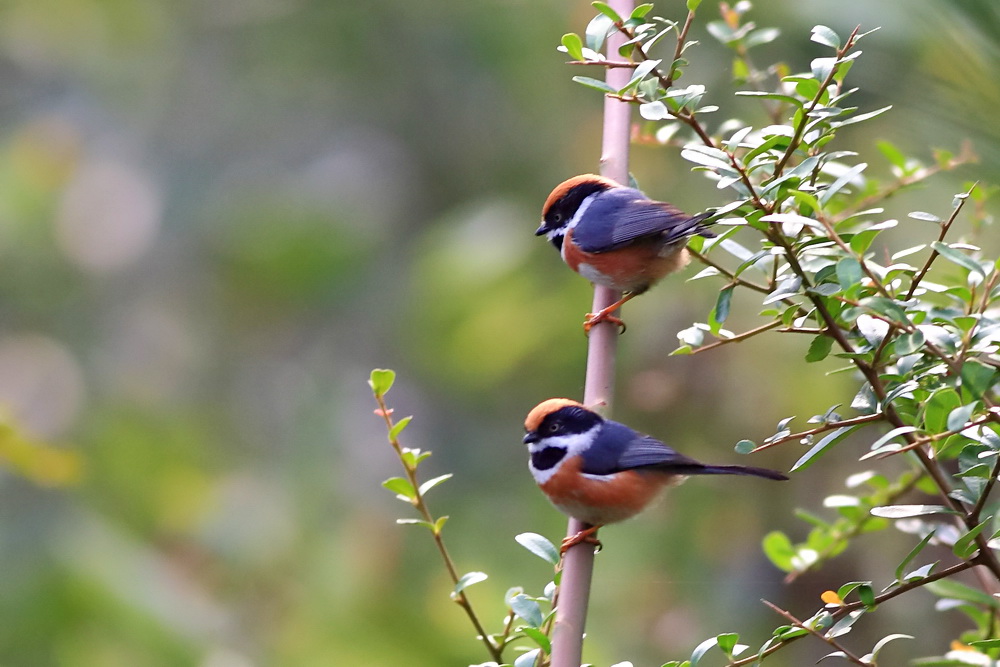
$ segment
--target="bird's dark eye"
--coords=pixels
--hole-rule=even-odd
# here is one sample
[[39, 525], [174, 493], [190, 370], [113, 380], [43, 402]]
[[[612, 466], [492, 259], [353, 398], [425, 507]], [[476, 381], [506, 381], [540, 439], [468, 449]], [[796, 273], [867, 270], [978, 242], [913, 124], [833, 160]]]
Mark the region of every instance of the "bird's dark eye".
[[553, 214], [552, 218], [554, 223], [561, 223], [563, 219], [563, 214], [558, 212], [557, 212]]
[[555, 433], [559, 431], [559, 424], [555, 422], [553, 422], [547, 426], [547, 431], [550, 433]]

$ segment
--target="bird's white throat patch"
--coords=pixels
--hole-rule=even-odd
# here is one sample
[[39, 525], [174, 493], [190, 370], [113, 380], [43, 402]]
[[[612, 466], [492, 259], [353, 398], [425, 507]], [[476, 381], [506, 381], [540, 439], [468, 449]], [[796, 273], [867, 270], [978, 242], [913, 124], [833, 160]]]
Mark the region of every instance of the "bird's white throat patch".
[[537, 442], [528, 444], [529, 453], [534, 454], [548, 448], [565, 449], [565, 455], [552, 467], [544, 469], [537, 469], [529, 456], [529, 468], [536, 482], [540, 485], [548, 481], [558, 470], [566, 458], [578, 455], [590, 447], [596, 437], [600, 427], [599, 425], [583, 433], [558, 436], [544, 437]]

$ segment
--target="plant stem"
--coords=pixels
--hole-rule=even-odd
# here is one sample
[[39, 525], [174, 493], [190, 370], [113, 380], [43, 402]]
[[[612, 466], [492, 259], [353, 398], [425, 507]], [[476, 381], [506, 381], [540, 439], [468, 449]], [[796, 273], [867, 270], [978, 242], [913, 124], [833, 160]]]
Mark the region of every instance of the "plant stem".
[[742, 279], [720, 264], [712, 260], [704, 253], [688, 248], [688, 253], [693, 257], [705, 264], [717, 270], [734, 284], [742, 286], [763, 294], [769, 294], [772, 290], [774, 286], [764, 286]]
[[825, 642], [842, 653], [845, 658], [854, 663], [863, 667], [869, 667], [869, 663], [865, 662], [842, 646], [836, 639], [820, 632], [798, 619], [793, 615], [767, 600], [763, 600], [763, 603], [774, 611], [788, 620], [795, 626], [805, 630], [814, 636]]
[[[408, 479], [415, 493], [411, 503], [418, 511], [427, 523], [434, 525], [435, 521], [420, 491], [415, 467], [408, 464], [403, 458], [403, 450], [397, 438], [391, 438], [390, 443], [402, 463]], [[502, 650], [491, 641], [464, 591], [460, 591], [453, 596], [454, 601], [463, 609], [473, 625], [479, 638], [483, 643], [494, 660], [499, 663], [503, 663]], [[439, 529], [435, 526], [431, 531], [436, 545], [451, 579], [453, 584], [457, 585], [460, 575], [445, 545]], [[386, 423], [387, 430], [391, 433], [394, 426], [392, 418], [392, 410], [388, 408], [382, 395], [374, 394], [379, 407], [375, 414], [382, 416]]]
[[[926, 275], [932, 264], [939, 254], [936, 250], [932, 251], [925, 263], [919, 272], [914, 278], [903, 300], [907, 301], [912, 297], [920, 283]], [[942, 243], [963, 207], [966, 200], [964, 197], [953, 210], [948, 219], [941, 225], [941, 229], [937, 240]], [[971, 190], [965, 194], [971, 194]]]
[[771, 441], [766, 442], [750, 451], [753, 453], [794, 440], [800, 440], [805, 437], [848, 426], [851, 426], [884, 420], [884, 416], [881, 412], [869, 415], [863, 415], [834, 422], [830, 422], [817, 427], [800, 432], [791, 434]]
[[737, 343], [760, 334], [764, 332], [781, 326], [782, 322], [778, 319], [755, 328], [727, 338], [722, 338], [711, 343], [690, 350], [692, 355], [732, 343]]
[[[806, 127], [810, 119], [810, 115], [820, 103], [824, 93], [833, 81], [839, 68], [839, 63], [831, 68], [825, 80], [821, 83], [819, 88], [808, 108], [803, 110], [800, 121], [795, 128], [793, 136], [784, 154], [775, 167], [773, 172], [775, 179], [783, 173], [784, 168], [800, 144]], [[837, 50], [836, 58], [839, 62], [854, 46], [859, 27], [856, 27], [843, 47]]]
[[[879, 605], [906, 592], [954, 575], [982, 564], [977, 557], [971, 560], [961, 562], [923, 578], [903, 584], [875, 597], [875, 604]], [[806, 635], [799, 635], [774, 644], [758, 654], [730, 663], [727, 667], [742, 667], [746, 665], [757, 664], [760, 657], [769, 655]], [[863, 603], [858, 601], [849, 603], [837, 608], [831, 615], [834, 621], [838, 620], [853, 611], [862, 607]], [[774, 605], [766, 601], [762, 600], [769, 607], [776, 609]]]
[[[594, 564], [594, 550], [591, 544], [583, 543], [569, 549], [565, 554], [552, 637], [552, 667], [579, 667], [582, 662], [583, 639]], [[610, 406], [612, 401], [618, 329], [612, 322], [602, 322], [591, 329], [588, 341], [588, 355], [583, 402], [589, 406]], [[623, 184], [628, 184], [628, 160], [629, 154], [631, 105], [605, 96], [604, 105], [604, 126], [600, 173]], [[616, 291], [595, 285], [592, 313], [598, 312], [616, 301], [620, 296]], [[630, 79], [630, 70], [623, 68], [607, 69], [606, 80], [615, 89], [621, 89]], [[620, 31], [608, 37], [607, 52], [612, 57], [627, 39]], [[634, 5], [633, 0], [611, 0], [610, 5], [621, 15], [630, 15]], [[575, 519], [569, 519], [566, 536], [573, 536], [588, 526]]]

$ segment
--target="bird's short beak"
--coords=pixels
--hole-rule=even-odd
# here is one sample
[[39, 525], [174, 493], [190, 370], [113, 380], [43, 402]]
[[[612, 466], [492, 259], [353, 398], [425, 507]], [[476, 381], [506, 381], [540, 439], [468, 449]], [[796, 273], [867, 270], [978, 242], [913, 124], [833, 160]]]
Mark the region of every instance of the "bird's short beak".
[[538, 442], [540, 439], [536, 432], [529, 432], [524, 436], [523, 440], [524, 444], [532, 444]]
[[538, 236], [544, 235], [549, 231], [546, 226], [546, 223], [543, 221], [539, 228], [535, 231], [535, 235]]

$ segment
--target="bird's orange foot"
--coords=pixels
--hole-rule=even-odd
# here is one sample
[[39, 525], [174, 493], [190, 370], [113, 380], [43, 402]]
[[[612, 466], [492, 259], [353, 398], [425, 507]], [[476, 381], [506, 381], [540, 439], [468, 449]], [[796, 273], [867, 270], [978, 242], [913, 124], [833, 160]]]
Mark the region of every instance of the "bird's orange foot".
[[592, 526], [581, 531], [570, 537], [564, 538], [561, 543], [560, 554], [564, 555], [568, 549], [578, 544], [586, 542], [595, 545], [598, 551], [603, 548], [602, 542], [594, 536], [600, 526]]
[[583, 326], [585, 332], [588, 336], [591, 329], [597, 324], [604, 321], [610, 322], [619, 326], [620, 330], [619, 334], [624, 333], [627, 328], [623, 320], [610, 314], [612, 310], [605, 309], [596, 313], [588, 313]]

